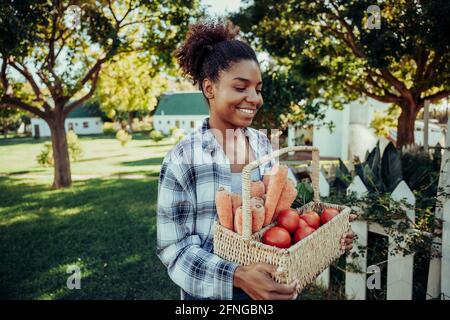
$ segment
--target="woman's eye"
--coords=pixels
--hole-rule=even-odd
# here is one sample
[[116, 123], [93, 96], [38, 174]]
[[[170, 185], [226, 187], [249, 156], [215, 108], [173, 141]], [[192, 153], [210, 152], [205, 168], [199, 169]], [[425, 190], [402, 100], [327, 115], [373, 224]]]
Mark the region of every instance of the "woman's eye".
[[247, 89], [245, 88], [236, 88], [236, 90], [240, 92], [243, 92]]
[[259, 94], [261, 94], [262, 90], [260, 89], [255, 91]]

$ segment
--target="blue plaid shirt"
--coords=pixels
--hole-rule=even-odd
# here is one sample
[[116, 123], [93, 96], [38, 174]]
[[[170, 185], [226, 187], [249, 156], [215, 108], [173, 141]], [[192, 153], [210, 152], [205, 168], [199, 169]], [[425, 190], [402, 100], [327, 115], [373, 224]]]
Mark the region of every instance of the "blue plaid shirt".
[[[206, 118], [201, 127], [178, 143], [165, 157], [161, 169], [158, 188], [157, 219], [157, 255], [167, 268], [170, 278], [188, 294], [196, 297], [228, 300], [233, 298], [233, 280], [234, 272], [238, 265], [232, 262], [227, 261], [213, 254], [213, 246], [214, 222], [218, 219], [214, 200], [216, 191], [221, 185], [230, 192], [231, 188], [231, 177], [230, 162], [209, 127], [209, 118]], [[248, 136], [250, 145], [257, 159], [273, 151], [269, 140], [265, 134], [252, 128], [243, 128], [243, 132]], [[270, 169], [275, 162], [271, 161], [259, 167], [261, 177]]]

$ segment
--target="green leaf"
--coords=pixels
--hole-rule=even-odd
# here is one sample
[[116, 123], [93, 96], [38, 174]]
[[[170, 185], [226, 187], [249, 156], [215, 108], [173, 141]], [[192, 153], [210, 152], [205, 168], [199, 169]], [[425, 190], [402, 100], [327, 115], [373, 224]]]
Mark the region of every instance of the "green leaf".
[[310, 183], [306, 182], [302, 182], [297, 184], [297, 192], [298, 192], [296, 200], [294, 202], [294, 206], [296, 207], [300, 207], [307, 203], [312, 201], [313, 200], [314, 192], [312, 187]]
[[382, 158], [381, 165], [381, 176], [382, 180], [387, 192], [392, 192], [403, 179], [402, 174], [402, 167], [400, 155], [399, 151], [398, 151], [391, 142], [384, 151]]

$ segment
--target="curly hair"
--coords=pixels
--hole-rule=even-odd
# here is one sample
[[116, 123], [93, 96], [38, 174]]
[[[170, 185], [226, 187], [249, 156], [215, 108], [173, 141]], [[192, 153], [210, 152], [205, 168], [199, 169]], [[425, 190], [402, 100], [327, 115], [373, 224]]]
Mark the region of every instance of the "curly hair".
[[253, 60], [258, 63], [256, 55], [253, 49], [245, 42], [237, 38], [240, 30], [229, 21], [215, 20], [207, 20], [191, 24], [185, 40], [179, 48], [175, 51], [175, 55], [182, 70], [184, 76], [188, 76], [192, 80], [194, 85], [198, 84], [199, 89], [203, 91], [202, 84], [203, 79], [208, 78], [214, 82], [218, 80], [220, 71], [229, 69], [233, 64], [242, 60]]

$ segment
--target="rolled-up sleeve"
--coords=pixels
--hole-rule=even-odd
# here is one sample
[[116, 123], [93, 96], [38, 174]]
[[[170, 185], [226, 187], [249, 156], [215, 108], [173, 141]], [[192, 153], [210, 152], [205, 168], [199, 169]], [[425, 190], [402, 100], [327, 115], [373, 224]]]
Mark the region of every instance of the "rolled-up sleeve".
[[165, 159], [162, 166], [158, 188], [157, 217], [157, 256], [167, 268], [169, 277], [188, 294], [198, 297], [225, 300], [233, 299], [233, 277], [237, 264], [222, 259], [216, 255], [205, 250], [201, 247], [202, 243], [200, 236], [195, 233], [195, 216], [196, 205], [191, 194], [189, 184], [193, 182], [186, 178], [179, 166]]

